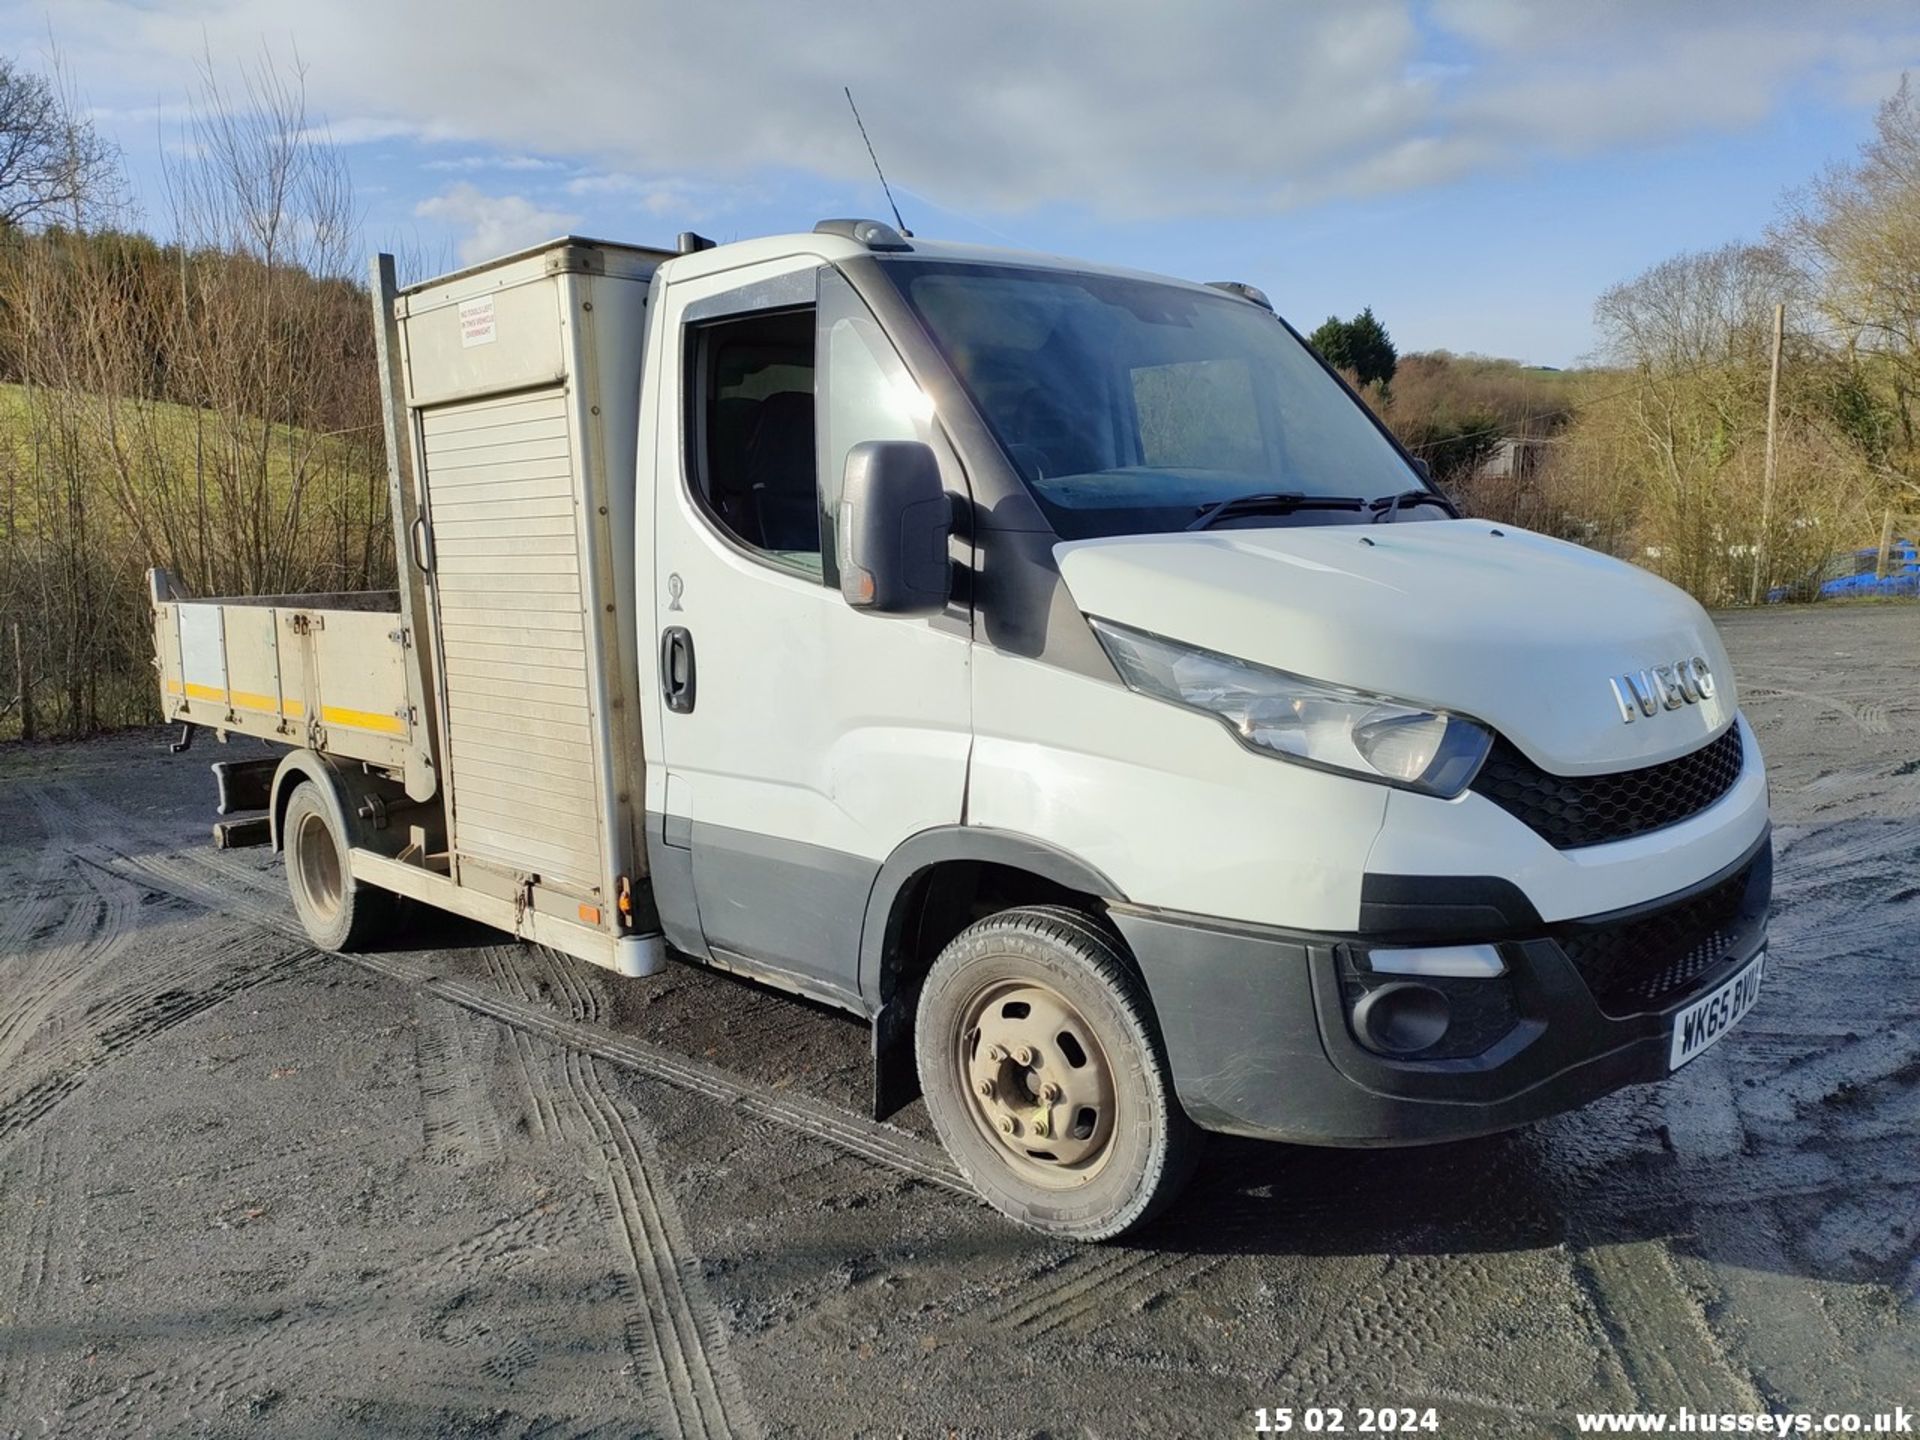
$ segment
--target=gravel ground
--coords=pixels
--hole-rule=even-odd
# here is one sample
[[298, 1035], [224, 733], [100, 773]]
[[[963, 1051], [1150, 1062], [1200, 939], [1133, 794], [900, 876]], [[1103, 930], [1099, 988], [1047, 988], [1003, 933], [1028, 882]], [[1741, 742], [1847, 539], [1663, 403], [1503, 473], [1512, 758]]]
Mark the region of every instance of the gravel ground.
[[1252, 1433], [1256, 1406], [1378, 1405], [1434, 1406], [1443, 1436], [1572, 1434], [1579, 1409], [1881, 1411], [1920, 1393], [1920, 608], [1828, 605], [1721, 620], [1773, 778], [1779, 864], [1768, 993], [1741, 1029], [1678, 1077], [1511, 1136], [1409, 1152], [1324, 1152], [1217, 1140], [1184, 1206], [1136, 1243], [1079, 1250], [1018, 1233], [960, 1192], [918, 1105], [888, 1126], [864, 1120], [865, 1032], [844, 1017], [684, 966], [638, 983], [443, 923], [378, 956], [318, 954], [292, 928], [274, 856], [209, 849], [208, 746], [173, 758], [155, 731], [0, 755], [0, 1435], [1231, 1435]]

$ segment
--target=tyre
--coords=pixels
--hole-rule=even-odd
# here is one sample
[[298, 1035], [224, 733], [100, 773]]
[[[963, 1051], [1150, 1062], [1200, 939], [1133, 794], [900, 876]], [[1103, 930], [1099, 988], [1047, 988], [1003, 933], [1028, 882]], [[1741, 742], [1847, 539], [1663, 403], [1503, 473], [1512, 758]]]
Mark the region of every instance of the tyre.
[[303, 780], [289, 798], [282, 823], [283, 850], [294, 909], [312, 942], [321, 949], [347, 951], [364, 948], [390, 931], [396, 910], [396, 896], [353, 879], [348, 856], [349, 847], [316, 783]]
[[1192, 1174], [1202, 1139], [1173, 1094], [1161, 1040], [1141, 983], [1115, 940], [1079, 910], [1037, 906], [1006, 911], [976, 923], [953, 940], [937, 958], [923, 987], [916, 1017], [916, 1050], [922, 1086], [933, 1122], [949, 1154], [987, 1202], [1025, 1227], [1084, 1242], [1110, 1239], [1148, 1222], [1170, 1205]]

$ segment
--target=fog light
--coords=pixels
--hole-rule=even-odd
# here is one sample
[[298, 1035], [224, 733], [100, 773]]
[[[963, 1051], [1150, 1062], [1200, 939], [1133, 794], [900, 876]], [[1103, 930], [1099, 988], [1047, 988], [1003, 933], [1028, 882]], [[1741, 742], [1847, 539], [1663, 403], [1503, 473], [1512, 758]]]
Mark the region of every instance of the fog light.
[[1355, 1007], [1352, 1018], [1357, 1033], [1370, 1048], [1385, 1054], [1405, 1055], [1425, 1050], [1441, 1042], [1449, 1028], [1451, 1014], [1447, 996], [1429, 986], [1399, 981], [1368, 992]]
[[1373, 949], [1366, 955], [1371, 968], [1375, 973], [1452, 978], [1495, 978], [1505, 973], [1506, 967], [1497, 949], [1491, 945], [1479, 945], [1386, 949]]

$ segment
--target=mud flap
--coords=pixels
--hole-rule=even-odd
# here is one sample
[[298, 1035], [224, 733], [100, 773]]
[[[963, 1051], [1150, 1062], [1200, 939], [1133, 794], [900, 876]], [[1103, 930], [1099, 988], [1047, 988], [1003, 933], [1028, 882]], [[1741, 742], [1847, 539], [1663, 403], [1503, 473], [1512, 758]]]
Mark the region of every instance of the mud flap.
[[274, 755], [247, 760], [214, 762], [210, 767], [216, 780], [218, 797], [216, 813], [222, 816], [231, 816], [248, 812], [266, 810], [270, 804], [272, 780], [279, 767], [280, 756]]
[[921, 1089], [914, 1049], [913, 1022], [917, 1006], [918, 982], [906, 993], [897, 993], [873, 1015], [871, 1030], [873, 1061], [873, 1117], [876, 1121], [885, 1120], [919, 1096]]

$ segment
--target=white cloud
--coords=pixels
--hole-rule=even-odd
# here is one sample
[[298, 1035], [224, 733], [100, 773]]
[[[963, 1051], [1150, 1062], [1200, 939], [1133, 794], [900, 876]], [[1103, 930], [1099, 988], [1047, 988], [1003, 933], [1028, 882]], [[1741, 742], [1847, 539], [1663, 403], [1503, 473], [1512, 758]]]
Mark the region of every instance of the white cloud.
[[[1001, 213], [1057, 202], [1115, 217], [1266, 212], [1325, 199], [1412, 189], [1531, 160], [1754, 126], [1803, 86], [1846, 104], [1920, 56], [1920, 15], [1912, 5], [1860, 0], [1629, 0], [1557, 5], [1521, 0], [1379, 0], [1320, 5], [1224, 0], [1201, 11], [1151, 0], [971, 0], [967, 5], [794, 8], [788, 0], [686, 6], [658, 0], [575, 0], [565, 26], [578, 43], [551, 44], [518, 0], [402, 5], [386, 0], [210, 0], [64, 0], [55, 24], [62, 47], [91, 90], [118, 105], [152, 103], [154, 74], [183, 73], [204, 51], [232, 61], [258, 54], [262, 35], [296, 42], [315, 109], [341, 117], [336, 140], [404, 136], [586, 165], [584, 196], [600, 176], [632, 177], [632, 193], [651, 213], [685, 215], [713, 208], [722, 189], [786, 171], [863, 184], [871, 170], [840, 89], [851, 83], [890, 177], [957, 209]], [[10, 25], [23, 33], [45, 23], [22, 5]]]
[[432, 159], [424, 162], [421, 168], [433, 171], [460, 172], [495, 171], [556, 171], [566, 168], [563, 162], [538, 156], [510, 153], [505, 154], [480, 153]]
[[419, 218], [438, 220], [462, 231], [458, 247], [461, 263], [472, 263], [519, 249], [570, 231], [580, 218], [574, 214], [546, 209], [522, 195], [488, 195], [470, 183], [459, 182], [440, 194], [419, 202], [414, 211]]
[[623, 171], [576, 173], [564, 186], [567, 195], [584, 200], [615, 199], [652, 217], [693, 223], [703, 221], [766, 197], [758, 187], [745, 184], [718, 184], [674, 176], [650, 177]]

